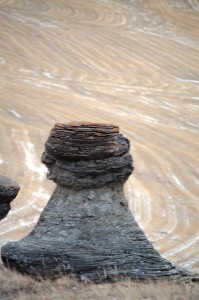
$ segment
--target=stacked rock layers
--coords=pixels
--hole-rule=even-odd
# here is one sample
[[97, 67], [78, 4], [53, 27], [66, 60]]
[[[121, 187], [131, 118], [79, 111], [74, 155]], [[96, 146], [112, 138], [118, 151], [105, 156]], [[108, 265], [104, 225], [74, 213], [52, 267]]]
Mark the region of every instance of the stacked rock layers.
[[129, 141], [120, 134], [117, 126], [109, 124], [77, 123], [70, 123], [66, 124], [56, 124], [52, 130], [45, 146], [46, 149], [42, 156], [42, 162], [46, 164], [49, 170], [48, 178], [63, 186], [76, 189], [101, 187], [105, 185], [117, 183], [124, 183], [132, 172], [133, 168], [131, 155], [127, 154], [129, 147]]
[[0, 175], [0, 220], [6, 217], [10, 209], [10, 204], [14, 199], [17, 195], [20, 188], [17, 183], [13, 180], [4, 176]]
[[48, 178], [54, 180], [58, 185], [41, 215], [38, 223], [30, 234], [20, 241], [9, 243], [2, 248], [2, 259], [4, 264], [37, 277], [54, 278], [73, 272], [80, 278], [86, 278], [96, 283], [116, 280], [120, 277], [126, 276], [136, 279], [143, 279], [163, 277], [183, 277], [183, 271], [176, 269], [172, 264], [161, 257], [148, 240], [132, 216], [123, 193], [123, 185], [133, 170], [132, 157], [128, 154], [129, 146], [128, 140], [120, 134], [117, 126], [109, 124], [77, 123], [59, 124], [53, 128], [45, 145], [45, 150], [42, 156], [42, 161], [47, 165], [49, 172]]

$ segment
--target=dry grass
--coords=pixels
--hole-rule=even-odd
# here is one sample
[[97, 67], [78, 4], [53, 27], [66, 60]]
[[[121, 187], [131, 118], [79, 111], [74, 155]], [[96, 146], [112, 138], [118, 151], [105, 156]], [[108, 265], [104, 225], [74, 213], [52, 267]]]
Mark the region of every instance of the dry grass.
[[67, 299], [71, 300], [75, 299], [82, 300], [86, 300], [90, 299], [95, 300], [107, 299], [120, 300], [170, 300], [199, 300], [199, 283], [191, 283], [181, 284], [172, 282], [160, 281], [156, 283], [143, 283], [127, 281], [110, 284], [100, 285], [87, 284], [80, 282], [75, 279], [66, 277], [53, 282], [47, 281], [36, 281], [33, 279], [8, 270], [1, 266], [0, 267], [0, 299], [33, 300], [41, 300], [54, 299], [52, 300], [61, 299], [59, 300]]

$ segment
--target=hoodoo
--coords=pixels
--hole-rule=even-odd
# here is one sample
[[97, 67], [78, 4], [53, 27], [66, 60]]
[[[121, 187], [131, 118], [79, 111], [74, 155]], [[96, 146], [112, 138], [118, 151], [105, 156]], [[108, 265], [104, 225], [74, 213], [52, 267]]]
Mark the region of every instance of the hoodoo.
[[178, 269], [159, 255], [136, 222], [129, 208], [123, 192], [123, 185], [133, 170], [133, 162], [132, 157], [129, 153], [129, 141], [119, 131], [119, 127], [111, 124], [79, 123], [57, 123], [52, 130], [45, 145], [45, 150], [42, 156], [42, 161], [49, 169], [48, 178], [54, 181], [57, 185], [54, 192], [41, 215], [37, 224], [28, 236], [19, 241], [6, 244], [2, 249], [2, 259], [5, 265], [36, 277], [55, 278], [65, 274], [74, 273], [79, 278], [83, 277], [96, 283], [112, 281], [122, 277], [129, 277], [135, 279], [145, 279], [163, 277], [171, 277], [179, 278], [185, 275], [184, 271]]
[[7, 177], [0, 175], [0, 220], [6, 217], [10, 209], [10, 203], [14, 200], [17, 195], [20, 188], [17, 183], [13, 180]]

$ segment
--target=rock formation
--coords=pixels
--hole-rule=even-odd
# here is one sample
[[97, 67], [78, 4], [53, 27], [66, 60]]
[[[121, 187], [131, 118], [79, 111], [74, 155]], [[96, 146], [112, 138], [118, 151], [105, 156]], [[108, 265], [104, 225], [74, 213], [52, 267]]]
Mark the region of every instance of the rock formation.
[[20, 188], [17, 183], [13, 180], [4, 176], [0, 175], [0, 220], [6, 217], [10, 209], [10, 204], [12, 200], [16, 197]]
[[75, 273], [78, 278], [84, 278], [97, 283], [111, 281], [125, 276], [135, 279], [143, 279], [163, 277], [174, 277], [179, 278], [185, 274], [159, 255], [147, 238], [134, 219], [129, 209], [123, 193], [123, 185], [133, 170], [132, 156], [128, 153], [129, 149], [129, 141], [120, 133], [117, 126], [109, 124], [81, 123], [70, 123], [64, 124], [58, 123], [52, 130], [45, 146], [45, 150], [42, 156], [42, 162], [46, 164], [49, 171], [48, 178], [53, 180], [58, 185], [41, 215], [37, 224], [28, 236], [17, 242], [10, 242], [2, 248], [2, 259], [5, 265], [36, 277], [55, 278], [64, 274]]

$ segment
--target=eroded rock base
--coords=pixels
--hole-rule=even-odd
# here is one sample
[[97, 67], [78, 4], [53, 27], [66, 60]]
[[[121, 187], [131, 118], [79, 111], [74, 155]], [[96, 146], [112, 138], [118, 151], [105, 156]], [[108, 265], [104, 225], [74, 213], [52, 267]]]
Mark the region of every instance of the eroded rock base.
[[69, 189], [58, 185], [55, 191], [44, 210], [36, 226], [30, 234], [19, 242], [12, 242], [2, 247], [2, 259], [5, 265], [36, 277], [52, 278], [56, 278], [65, 274], [74, 273], [80, 278], [85, 278], [96, 283], [113, 281], [120, 277], [129, 277], [135, 279], [147, 279], [173, 276], [177, 278], [182, 276], [183, 272], [177, 269], [169, 262], [160, 256], [149, 241], [134, 219], [129, 209], [123, 194], [122, 186], [111, 186], [93, 189], [84, 189], [80, 191]]

